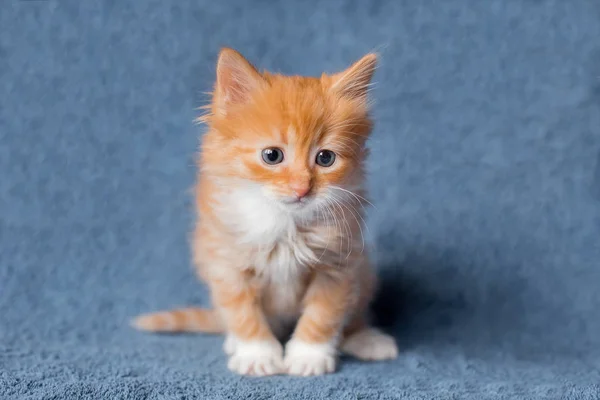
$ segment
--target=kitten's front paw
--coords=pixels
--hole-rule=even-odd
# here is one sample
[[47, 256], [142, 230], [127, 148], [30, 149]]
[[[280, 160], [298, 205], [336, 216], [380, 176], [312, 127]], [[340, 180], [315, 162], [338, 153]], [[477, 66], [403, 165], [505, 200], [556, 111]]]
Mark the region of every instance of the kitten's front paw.
[[228, 362], [228, 368], [232, 371], [243, 375], [262, 376], [278, 374], [283, 371], [283, 364], [282, 360], [283, 350], [281, 344], [276, 341], [247, 341], [235, 340], [235, 348]]
[[223, 349], [228, 356], [232, 356], [235, 352], [236, 346], [236, 338], [231, 334], [227, 334], [223, 345]]
[[331, 343], [317, 344], [309, 343], [295, 339], [291, 339], [286, 346], [286, 353], [284, 361], [285, 368], [290, 375], [308, 376], [321, 375], [334, 372], [336, 365], [336, 349]]

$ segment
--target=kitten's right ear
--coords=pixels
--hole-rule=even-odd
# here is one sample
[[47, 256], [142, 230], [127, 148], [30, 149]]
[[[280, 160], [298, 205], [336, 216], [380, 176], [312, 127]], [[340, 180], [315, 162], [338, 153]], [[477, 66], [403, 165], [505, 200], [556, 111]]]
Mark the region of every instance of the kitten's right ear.
[[227, 108], [233, 105], [242, 104], [248, 101], [252, 92], [261, 87], [266, 83], [264, 79], [257, 69], [238, 52], [229, 48], [223, 48], [220, 52], [217, 63], [216, 76], [215, 104], [219, 112], [226, 113]]
[[369, 53], [357, 61], [344, 71], [332, 75], [333, 82], [331, 89], [343, 96], [345, 96], [353, 99], [366, 100], [370, 84], [376, 68], [378, 56], [374, 53]]

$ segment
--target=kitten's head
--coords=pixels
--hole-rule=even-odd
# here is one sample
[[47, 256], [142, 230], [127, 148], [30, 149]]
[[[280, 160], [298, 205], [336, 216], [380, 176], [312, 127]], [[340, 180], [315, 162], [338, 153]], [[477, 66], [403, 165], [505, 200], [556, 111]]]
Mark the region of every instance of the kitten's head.
[[222, 178], [231, 178], [245, 184], [249, 193], [257, 193], [290, 212], [298, 212], [316, 207], [332, 197], [340, 199], [349, 194], [345, 190], [355, 191], [361, 186], [363, 171], [362, 163], [366, 154], [365, 143], [371, 130], [369, 115], [368, 91], [377, 61], [376, 55], [368, 54], [344, 71], [330, 75], [324, 74], [319, 78], [282, 75], [259, 71], [237, 52], [230, 49], [222, 49], [218, 59], [216, 84], [208, 114], [201, 118], [210, 128], [204, 139], [202, 169]]

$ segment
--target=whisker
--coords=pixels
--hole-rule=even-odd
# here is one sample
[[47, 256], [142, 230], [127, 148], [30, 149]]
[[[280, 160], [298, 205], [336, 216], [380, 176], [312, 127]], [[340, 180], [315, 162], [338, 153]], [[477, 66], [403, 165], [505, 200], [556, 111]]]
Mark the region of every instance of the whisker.
[[366, 198], [351, 191], [340, 187], [338, 186], [329, 186], [333, 189], [341, 190], [342, 191], [347, 193], [351, 195], [360, 203], [365, 202], [377, 210], [377, 207], [367, 199]]
[[[345, 208], [349, 211], [355, 220], [359, 228], [362, 242], [361, 255], [364, 251], [365, 247], [365, 240], [363, 231], [361, 225], [364, 225], [368, 231], [368, 227], [365, 221], [360, 212], [341, 200], [337, 200], [340, 201]], [[362, 220], [362, 224], [361, 223], [356, 216], [358, 213], [358, 217]], [[332, 192], [331, 194], [335, 199], [335, 196]], [[370, 231], [369, 234], [370, 236]]]
[[[346, 219], [347, 218], [343, 218], [344, 225], [348, 246], [348, 253], [346, 257], [346, 261], [349, 258], [352, 251], [353, 243], [353, 237], [352, 230], [349, 225]], [[333, 194], [331, 199], [340, 211], [343, 217], [344, 216], [345, 216], [344, 210], [343, 210], [342, 206], [335, 196], [334, 197]]]
[[332, 147], [337, 147], [340, 149], [349, 153], [354, 157], [358, 157], [358, 152], [351, 146], [345, 143], [336, 141], [330, 143]]
[[[328, 207], [326, 207], [326, 209], [330, 214], [336, 227], [336, 232], [340, 232], [341, 234], [341, 224], [338, 223], [338, 220], [332, 210]], [[340, 239], [340, 247], [338, 253], [340, 257], [339, 263], [341, 264], [342, 251], [342, 242]], [[327, 205], [333, 204], [328, 197], [324, 197], [324, 199]]]
[[[325, 248], [322, 253], [319, 257], [317, 261], [317, 264], [321, 262], [321, 260], [326, 253], [328, 249], [329, 244], [329, 240], [326, 240], [326, 243]], [[326, 221], [326, 219], [325, 215], [318, 215], [323, 217], [324, 225], [326, 225], [328, 230], [328, 235], [329, 233], [329, 227]], [[321, 206], [318, 202], [317, 205], [317, 212], [320, 213], [321, 211]]]

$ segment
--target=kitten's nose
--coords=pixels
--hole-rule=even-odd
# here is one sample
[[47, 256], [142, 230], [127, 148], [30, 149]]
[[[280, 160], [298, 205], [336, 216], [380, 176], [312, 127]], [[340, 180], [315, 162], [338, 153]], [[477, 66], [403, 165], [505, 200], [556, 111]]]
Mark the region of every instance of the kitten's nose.
[[311, 188], [309, 184], [307, 183], [291, 183], [290, 186], [295, 195], [300, 199], [304, 197], [310, 192]]

